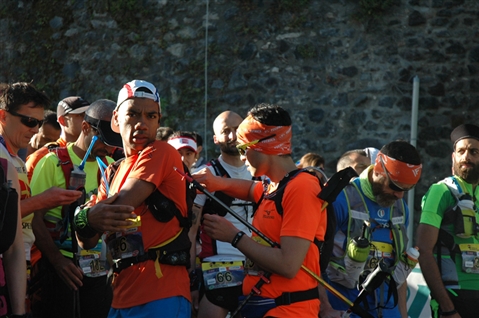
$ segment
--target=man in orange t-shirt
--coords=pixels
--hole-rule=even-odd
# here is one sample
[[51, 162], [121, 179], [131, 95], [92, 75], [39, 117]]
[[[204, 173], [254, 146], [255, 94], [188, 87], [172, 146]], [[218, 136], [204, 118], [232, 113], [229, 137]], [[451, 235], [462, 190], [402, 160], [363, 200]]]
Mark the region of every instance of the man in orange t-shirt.
[[[188, 238], [188, 231], [179, 224], [187, 218], [186, 183], [173, 168], [183, 169], [181, 158], [177, 150], [167, 143], [155, 140], [161, 117], [159, 93], [153, 84], [140, 80], [134, 80], [124, 85], [119, 94], [117, 105], [113, 115], [111, 128], [122, 136], [125, 159], [115, 165], [116, 171], [111, 165], [99, 191], [96, 205], [82, 210], [75, 217], [77, 236], [82, 247], [87, 248], [97, 243], [101, 233], [106, 232], [105, 238], [114, 273], [113, 288], [113, 301], [108, 318], [138, 317], [190, 317], [191, 313], [189, 282], [187, 267], [189, 258], [176, 262], [189, 253], [191, 243]], [[164, 257], [164, 253], [170, 241], [178, 245], [178, 259]], [[155, 205], [150, 205], [150, 195], [159, 192], [166, 199]], [[159, 211], [155, 211], [154, 206], [163, 208]]]
[[[291, 118], [285, 110], [275, 105], [260, 104], [251, 109], [247, 117], [237, 129], [237, 138], [241, 143], [237, 147], [248, 169], [254, 177], [267, 176], [263, 183], [253, 181], [215, 177], [208, 169], [204, 169], [193, 176], [201, 183], [206, 184], [209, 191], [222, 191], [231, 196], [249, 201], [260, 202], [253, 219], [253, 226], [274, 242], [280, 243], [281, 248], [272, 247], [255, 233], [249, 238], [226, 219], [217, 215], [204, 215], [204, 228], [208, 235], [217, 240], [229, 242], [248, 257], [245, 265], [246, 275], [243, 284], [243, 294], [248, 295], [261, 278], [264, 272], [271, 272], [270, 283], [264, 285], [260, 288], [261, 296], [253, 296], [262, 299], [263, 306], [260, 311], [250, 312], [252, 308], [258, 309], [260, 306], [249, 306], [249, 302], [243, 307], [242, 314], [248, 317], [318, 317], [320, 306], [317, 281], [301, 269], [302, 264], [318, 275], [320, 274], [318, 247], [313, 243], [314, 239], [323, 240], [326, 228], [326, 211], [316, 212], [323, 202], [317, 196], [320, 191], [320, 185], [316, 177], [304, 172], [296, 172], [297, 168], [291, 157]], [[272, 199], [281, 181], [292, 175], [284, 190], [282, 202], [283, 213], [279, 214]], [[290, 304], [283, 300], [290, 299]]]

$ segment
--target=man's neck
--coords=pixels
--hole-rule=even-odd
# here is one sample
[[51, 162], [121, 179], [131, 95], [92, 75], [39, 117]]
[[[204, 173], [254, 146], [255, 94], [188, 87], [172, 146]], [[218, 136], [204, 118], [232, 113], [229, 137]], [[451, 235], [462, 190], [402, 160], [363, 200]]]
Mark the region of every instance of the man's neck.
[[274, 183], [278, 183], [288, 174], [293, 171], [298, 169], [295, 164], [291, 157], [287, 156], [273, 156], [269, 163], [269, 170], [266, 174], [270, 180]]
[[[83, 141], [82, 135], [80, 135], [80, 136], [74, 143], [72, 149], [75, 154], [81, 159], [83, 160], [84, 156], [85, 156], [88, 145], [85, 145]], [[89, 161], [94, 160], [90, 157], [86, 159]]]
[[0, 134], [5, 142], [5, 146], [6, 146], [8, 152], [13, 155], [18, 156], [18, 152], [20, 148], [16, 148], [10, 141], [8, 137], [4, 134], [2, 130], [0, 130]]
[[236, 167], [240, 167], [244, 165], [244, 162], [242, 161], [240, 156], [226, 154], [222, 152], [221, 154], [223, 161], [229, 165]]

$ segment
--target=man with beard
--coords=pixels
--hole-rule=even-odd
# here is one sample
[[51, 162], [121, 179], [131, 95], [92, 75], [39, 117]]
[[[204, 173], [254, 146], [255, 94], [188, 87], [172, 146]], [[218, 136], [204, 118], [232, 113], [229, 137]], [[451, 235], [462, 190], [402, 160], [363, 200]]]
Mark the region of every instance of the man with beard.
[[[353, 179], [338, 196], [333, 205], [337, 221], [337, 230], [334, 240], [335, 245], [331, 259], [326, 271], [330, 284], [351, 301], [355, 301], [359, 294], [361, 287], [358, 291], [359, 275], [364, 270], [374, 270], [380, 261], [393, 271], [407, 246], [406, 230], [409, 220], [409, 210], [403, 197], [405, 192], [413, 188], [420, 178], [422, 166], [418, 152], [413, 146], [404, 141], [393, 141], [383, 147], [376, 158], [375, 163], [364, 170], [358, 178]], [[406, 296], [407, 284], [402, 284], [397, 290], [397, 297], [393, 297], [394, 291], [388, 292], [389, 288], [396, 288], [395, 284], [383, 282], [379, 288], [368, 294], [362, 305], [373, 317], [407, 317]], [[348, 306], [331, 294], [328, 294], [329, 301], [335, 310], [347, 310]], [[361, 252], [353, 248], [352, 238], [363, 237], [370, 242], [361, 248]], [[362, 259], [356, 258], [357, 254], [363, 255]], [[398, 305], [394, 302], [398, 298]], [[402, 282], [397, 282], [398, 287]]]
[[460, 317], [464, 318], [477, 317], [476, 305], [479, 301], [479, 269], [474, 266], [475, 260], [479, 254], [479, 243], [478, 226], [476, 221], [479, 216], [477, 208], [479, 203], [479, 191], [477, 187], [479, 180], [479, 127], [471, 124], [463, 124], [454, 129], [451, 134], [451, 140], [453, 144], [452, 162], [454, 175], [432, 185], [422, 199], [422, 212], [420, 222], [417, 231], [417, 244], [420, 250], [420, 256], [419, 261], [422, 268], [424, 277], [431, 292], [431, 310], [434, 317]]
[[[252, 180], [251, 175], [241, 158], [236, 146], [238, 144], [236, 132], [243, 119], [240, 115], [231, 111], [225, 111], [215, 118], [213, 125], [214, 134], [213, 139], [215, 144], [219, 146], [221, 154], [218, 158], [210, 161], [207, 165], [207, 169], [218, 176], [240, 179]], [[225, 317], [228, 312], [236, 310], [238, 296], [242, 294], [241, 278], [237, 286], [222, 288], [213, 285], [209, 286], [202, 284], [205, 288], [205, 296], [201, 300], [198, 311], [198, 317]], [[245, 256], [237, 249], [233, 247], [228, 243], [213, 240], [200, 228], [201, 250], [199, 255], [204, 271], [210, 270], [220, 262], [238, 262], [241, 267], [237, 270], [242, 272], [242, 267]], [[201, 214], [217, 214], [223, 216], [232, 223], [240, 230], [251, 235], [247, 227], [228, 213], [220, 206], [203, 194], [199, 194], [194, 201], [193, 212], [196, 216], [196, 226], [191, 229], [197, 231]], [[251, 224], [252, 210], [251, 203], [231, 197], [217, 190], [215, 196], [231, 207], [237, 213]], [[193, 273], [192, 276], [202, 276], [198, 268], [198, 273]]]

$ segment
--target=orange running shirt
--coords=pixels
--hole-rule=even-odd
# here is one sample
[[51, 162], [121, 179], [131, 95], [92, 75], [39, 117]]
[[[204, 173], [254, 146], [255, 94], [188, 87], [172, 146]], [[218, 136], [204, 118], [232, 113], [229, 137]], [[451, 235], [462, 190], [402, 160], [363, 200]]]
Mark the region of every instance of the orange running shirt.
[[[317, 178], [306, 173], [301, 173], [287, 183], [282, 200], [283, 211], [283, 217], [278, 214], [273, 200], [262, 200], [260, 205], [253, 219], [253, 225], [260, 231], [275, 242], [279, 242], [282, 236], [298, 237], [312, 241], [303, 263], [304, 265], [318, 275], [320, 274], [319, 259], [319, 250], [313, 242], [315, 237], [319, 240], [323, 240], [327, 222], [326, 210], [319, 211], [323, 201], [316, 197], [321, 190]], [[276, 274], [272, 274], [270, 284], [264, 284], [261, 288], [261, 296], [269, 298], [276, 298], [284, 292], [305, 291], [318, 285], [317, 281], [304, 271], [300, 269], [294, 279], [289, 279]], [[280, 306], [268, 311], [267, 316], [280, 317], [318, 317], [320, 303], [318, 299], [313, 300], [297, 302], [290, 305]], [[250, 275], [246, 275], [243, 286], [243, 293], [247, 296], [260, 277]], [[262, 183], [258, 183], [254, 189], [255, 202], [259, 200], [263, 191]]]
[[[135, 178], [155, 184], [161, 193], [173, 200], [184, 216], [187, 215], [185, 182], [179, 174], [174, 171], [173, 167], [183, 170], [181, 158], [177, 150], [165, 142], [155, 141], [143, 150], [140, 154], [125, 158], [121, 163], [110, 186], [110, 195], [121, 191], [121, 186], [127, 178]], [[160, 264], [161, 271], [163, 275], [160, 279], [155, 275], [154, 261], [151, 260], [133, 265], [125, 269], [115, 277], [113, 285], [114, 293], [112, 307], [118, 309], [133, 307], [156, 300], [176, 296], [183, 296], [190, 301], [189, 279], [186, 267]], [[142, 236], [143, 245], [146, 250], [171, 238], [180, 231], [179, 221], [175, 218], [165, 224], [156, 220], [144, 203], [135, 209], [136, 214], [141, 217], [141, 224], [138, 229]], [[98, 202], [106, 198], [105, 186], [103, 182], [99, 190]]]

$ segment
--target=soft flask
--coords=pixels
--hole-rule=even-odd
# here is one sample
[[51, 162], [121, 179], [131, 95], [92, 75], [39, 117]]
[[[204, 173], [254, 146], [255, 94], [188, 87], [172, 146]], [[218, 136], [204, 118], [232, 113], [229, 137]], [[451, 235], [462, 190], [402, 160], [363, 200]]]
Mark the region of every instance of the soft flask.
[[362, 272], [370, 251], [369, 240], [362, 236], [358, 236], [350, 240], [347, 247], [346, 254], [344, 260], [345, 268], [347, 272], [349, 277], [354, 278], [355, 281], [358, 281], [360, 273]]
[[454, 223], [455, 235], [461, 238], [468, 238], [477, 234], [477, 228], [474, 203], [472, 200], [472, 197], [468, 194], [464, 194], [459, 200], [454, 210]]
[[410, 247], [410, 248], [401, 255], [400, 254], [400, 259], [396, 266], [392, 275], [395, 281], [398, 288], [404, 283], [411, 272], [415, 267], [417, 265], [419, 256], [420, 255], [418, 247]]

